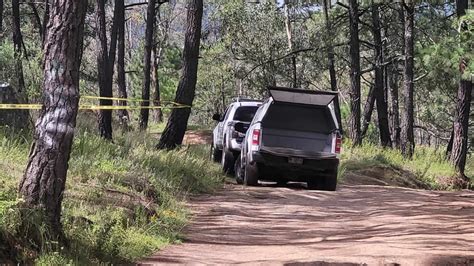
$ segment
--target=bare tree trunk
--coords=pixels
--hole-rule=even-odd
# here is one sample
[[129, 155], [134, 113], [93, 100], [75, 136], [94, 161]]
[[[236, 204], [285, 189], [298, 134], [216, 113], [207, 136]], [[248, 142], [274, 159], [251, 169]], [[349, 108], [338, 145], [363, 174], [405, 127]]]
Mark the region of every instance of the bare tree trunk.
[[37, 28], [39, 35], [42, 41], [44, 39], [43, 32], [42, 19], [41, 19], [37, 8], [35, 3], [31, 2], [27, 2], [30, 7], [32, 11], [32, 14], [34, 18], [34, 23], [36, 28]]
[[17, 79], [16, 82], [17, 92], [20, 99], [22, 103], [27, 102], [27, 95], [26, 91], [24, 78], [22, 61], [23, 53], [22, 54], [23, 48], [23, 39], [21, 31], [20, 16], [20, 11], [19, 0], [12, 0], [12, 21], [13, 41], [14, 47], [15, 67], [15, 71]]
[[153, 45], [153, 39], [155, 15], [156, 0], [148, 0], [147, 14], [146, 25], [145, 40], [144, 63], [144, 82], [142, 90], [142, 100], [141, 106], [145, 108], [140, 109], [140, 130], [146, 130], [148, 126], [149, 117], [150, 95], [151, 73], [151, 67], [152, 63], [151, 60], [151, 56]]
[[[153, 46], [152, 53], [153, 62], [152, 69], [152, 83], [154, 88], [153, 97], [153, 105], [156, 106], [160, 106], [161, 104], [160, 84], [159, 81], [159, 64], [161, 56], [162, 48], [157, 49], [157, 45], [155, 41], [155, 43]], [[160, 123], [163, 121], [163, 117], [162, 110], [160, 109], [154, 109], [153, 112], [153, 120], [158, 123]]]
[[363, 121], [361, 133], [361, 138], [364, 138], [368, 129], [368, 127], [370, 123], [374, 107], [375, 101], [375, 87], [371, 86], [367, 97], [367, 101], [364, 107], [363, 116]]
[[[118, 32], [117, 14], [118, 10], [114, 7], [114, 14], [111, 31], [110, 42], [110, 47], [108, 47], [107, 36], [106, 23], [105, 0], [97, 0], [97, 12], [96, 10], [98, 30], [97, 31], [97, 36], [99, 41], [98, 68], [100, 97], [113, 97], [113, 91], [112, 87], [117, 43], [117, 30]], [[99, 110], [99, 130], [101, 137], [111, 140], [113, 136], [112, 121], [112, 110]], [[100, 99], [100, 105], [105, 106], [113, 106], [113, 101], [109, 99]]]
[[[468, 134], [469, 122], [470, 108], [472, 97], [472, 74], [468, 74], [468, 77], [464, 77], [465, 73], [464, 72], [467, 67], [469, 58], [461, 58], [460, 67], [460, 80], [458, 88], [456, 104], [456, 108], [453, 127], [453, 142], [451, 154], [451, 161], [459, 174], [467, 180], [464, 173], [468, 148]], [[457, 14], [458, 18], [464, 16], [468, 7], [468, 0], [456, 0], [457, 8]], [[472, 41], [463, 36], [468, 29], [466, 22], [461, 22], [460, 31], [461, 36], [460, 39], [461, 44], [463, 44]]]
[[[175, 102], [191, 106], [194, 100], [197, 77], [199, 51], [201, 32], [203, 9], [203, 0], [189, 0], [187, 10], [187, 20], [185, 38], [185, 45], [183, 53], [183, 68], [181, 77], [176, 94]], [[191, 112], [191, 108], [179, 108], [177, 109], [173, 109], [165, 129], [160, 139], [160, 141], [157, 147], [160, 149], [173, 149], [181, 144], [187, 127], [187, 123]]]
[[[106, 23], [105, 0], [97, 0], [96, 5], [97, 33], [97, 37], [99, 44], [98, 59], [97, 57], [98, 67], [98, 71], [99, 91], [100, 97], [112, 97], [112, 86], [109, 87], [111, 77], [109, 75], [109, 64], [107, 40]], [[99, 110], [98, 123], [100, 136], [106, 139], [112, 140], [112, 110]], [[100, 99], [100, 106], [110, 106], [113, 104], [112, 100], [106, 99]]]
[[398, 82], [398, 71], [396, 65], [391, 65], [390, 69], [387, 74], [389, 80], [388, 82], [389, 86], [389, 90], [391, 102], [391, 130], [393, 143], [395, 148], [400, 148], [400, 135], [401, 131], [400, 124], [399, 103]]
[[412, 158], [414, 151], [415, 144], [414, 141], [414, 131], [413, 127], [414, 121], [414, 48], [414, 16], [415, 10], [413, 2], [403, 2], [402, 4], [404, 9], [405, 17], [405, 28], [404, 32], [405, 46], [405, 55], [404, 78], [404, 102], [401, 127], [401, 150], [403, 155], [407, 158]]
[[54, 34], [48, 34], [45, 44], [45, 58], [43, 88], [43, 107], [36, 123], [34, 139], [25, 173], [19, 185], [19, 192], [25, 201], [25, 204], [31, 208], [39, 208], [43, 210], [47, 218], [46, 222], [50, 227], [57, 238], [61, 231], [60, 219], [61, 213], [61, 205], [68, 167], [68, 162], [72, 145], [79, 99], [79, 70], [82, 47], [82, 42], [84, 22], [87, 6], [87, 1], [64, 0], [51, 0], [51, 19], [48, 24], [48, 32], [54, 32]]
[[[338, 91], [337, 84], [336, 72], [335, 67], [335, 60], [334, 49], [332, 40], [331, 36], [332, 32], [331, 22], [329, 16], [329, 5], [328, 0], [323, 0], [323, 5], [325, 21], [326, 31], [326, 40], [328, 63], [328, 68], [330, 76], [331, 90], [334, 91]], [[335, 108], [335, 112], [338, 123], [342, 133], [343, 132], [342, 127], [342, 120], [340, 111], [339, 100], [336, 96]]]
[[[292, 32], [291, 23], [288, 4], [286, 2], [284, 6], [285, 14], [285, 22], [287, 37], [288, 44], [288, 48], [289, 52], [293, 52], [293, 39]], [[297, 72], [296, 55], [292, 55], [291, 59], [292, 69], [292, 87], [296, 88], [297, 86], [298, 88]]]
[[379, 11], [379, 4], [372, 4], [372, 13], [373, 33], [375, 49], [375, 86], [374, 93], [376, 101], [377, 112], [378, 116], [378, 124], [380, 136], [380, 139], [382, 147], [391, 147], [390, 129], [389, 128], [388, 118], [387, 103], [385, 95], [386, 88], [384, 82], [383, 57], [383, 47], [381, 35], [381, 31]]
[[42, 31], [43, 33], [43, 37], [42, 41], [43, 47], [46, 38], [47, 30], [47, 26], [50, 14], [50, 0], [46, 0], [44, 1], [45, 5], [45, 9], [44, 12], [42, 25], [43, 29]]
[[3, 21], [4, 5], [4, 1], [2, 0], [0, 0], [0, 33], [4, 32], [3, 31]]
[[[126, 80], [125, 67], [125, 13], [124, 0], [115, 0], [115, 8], [117, 11], [115, 20], [117, 24], [117, 32], [118, 36], [117, 41], [117, 75], [118, 97], [125, 99], [128, 97], [127, 92]], [[129, 116], [127, 109], [123, 109], [118, 111], [118, 115], [120, 123], [125, 127], [123, 128], [128, 128]], [[127, 106], [127, 101], [120, 101], [117, 103], [121, 106]]]
[[360, 53], [359, 30], [358, 23], [359, 19], [358, 6], [357, 0], [349, 0], [350, 35], [350, 62], [351, 68], [350, 79], [351, 83], [350, 94], [350, 109], [349, 134], [354, 146], [357, 146], [361, 144], [361, 132], [360, 113], [361, 109], [360, 105], [361, 101], [360, 74]]

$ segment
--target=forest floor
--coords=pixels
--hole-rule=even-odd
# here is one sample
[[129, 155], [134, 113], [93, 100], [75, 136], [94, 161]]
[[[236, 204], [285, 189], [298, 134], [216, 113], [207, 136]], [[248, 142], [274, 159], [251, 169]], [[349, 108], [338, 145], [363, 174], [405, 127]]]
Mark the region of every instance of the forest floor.
[[[387, 180], [373, 177], [385, 169], [366, 169], [362, 171], [348, 173], [337, 192], [307, 191], [302, 183], [291, 183], [284, 187], [278, 187], [270, 183], [265, 183], [258, 187], [245, 187], [229, 182], [224, 189], [214, 195], [203, 195], [191, 199], [188, 204], [194, 214], [191, 224], [186, 228], [183, 244], [170, 246], [140, 263], [145, 264], [203, 264], [328, 265], [474, 265], [474, 193], [469, 191], [448, 192], [406, 188], [400, 186], [417, 187], [412, 178]], [[208, 132], [187, 132], [187, 142], [208, 143]]]

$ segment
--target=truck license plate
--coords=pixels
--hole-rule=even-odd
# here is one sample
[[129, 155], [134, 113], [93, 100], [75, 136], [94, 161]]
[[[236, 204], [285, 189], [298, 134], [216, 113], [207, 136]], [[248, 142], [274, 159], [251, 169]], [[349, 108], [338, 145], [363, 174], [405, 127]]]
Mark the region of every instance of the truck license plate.
[[289, 157], [288, 162], [291, 164], [299, 164], [299, 165], [303, 164], [303, 158], [301, 158]]

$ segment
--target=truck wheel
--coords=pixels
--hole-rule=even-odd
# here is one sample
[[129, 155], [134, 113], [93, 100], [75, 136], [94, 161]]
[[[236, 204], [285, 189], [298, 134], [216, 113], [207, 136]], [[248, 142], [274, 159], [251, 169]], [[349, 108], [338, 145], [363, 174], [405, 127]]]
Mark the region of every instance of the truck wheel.
[[222, 155], [222, 150], [221, 150], [214, 146], [213, 142], [211, 145], [210, 156], [212, 161], [215, 162], [220, 162]]
[[225, 150], [223, 152], [222, 150], [221, 162], [222, 168], [224, 172], [224, 173], [232, 175], [233, 174], [235, 161], [233, 153]]
[[324, 185], [323, 190], [330, 191], [336, 191], [337, 183], [337, 170], [334, 171], [334, 172], [324, 178]]
[[257, 186], [258, 184], [258, 169], [257, 165], [254, 166], [250, 165], [246, 165], [244, 169], [244, 184], [248, 186]]
[[235, 176], [237, 184], [241, 184], [240, 185], [244, 183], [244, 172], [241, 166], [241, 160], [240, 156], [239, 156], [236, 161], [234, 169]]
[[307, 181], [307, 188], [310, 190], [322, 190], [324, 185], [324, 179], [323, 181], [321, 177], [316, 177]]

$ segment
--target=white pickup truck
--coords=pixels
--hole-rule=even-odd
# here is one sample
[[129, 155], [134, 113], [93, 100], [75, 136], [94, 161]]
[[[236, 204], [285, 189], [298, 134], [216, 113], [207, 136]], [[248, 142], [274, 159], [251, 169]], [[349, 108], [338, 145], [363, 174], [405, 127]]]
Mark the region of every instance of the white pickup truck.
[[224, 172], [231, 174], [233, 173], [236, 158], [240, 156], [241, 145], [251, 120], [252, 120], [258, 108], [262, 103], [261, 101], [246, 99], [239, 99], [231, 104], [230, 104], [223, 115], [218, 114], [214, 114], [213, 119], [219, 122], [213, 131], [213, 141], [211, 145], [211, 157], [213, 161], [221, 163]]
[[259, 108], [249, 127], [242, 145], [241, 157], [236, 162], [235, 169], [237, 182], [249, 185], [257, 185], [259, 180], [268, 180], [283, 183], [291, 181], [307, 182], [309, 189], [316, 189], [334, 191], [337, 185], [337, 176], [341, 147], [341, 140], [340, 127], [335, 116], [334, 103], [338, 93], [285, 88], [269, 87], [270, 96]]

